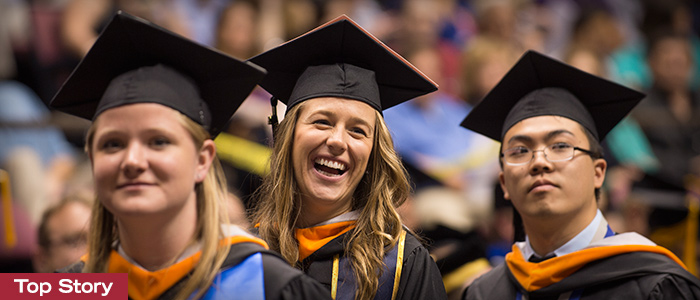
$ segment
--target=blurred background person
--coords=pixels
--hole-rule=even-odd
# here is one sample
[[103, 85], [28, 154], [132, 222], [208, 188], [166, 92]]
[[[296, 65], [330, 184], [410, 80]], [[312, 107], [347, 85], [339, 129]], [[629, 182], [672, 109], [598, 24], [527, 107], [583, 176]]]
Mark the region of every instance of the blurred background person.
[[[405, 163], [416, 169], [411, 176], [415, 182], [418, 171], [438, 182], [427, 187], [415, 186], [411, 205], [417, 220], [417, 229], [430, 243], [428, 249], [439, 268], [448, 294], [460, 288], [463, 282], [488, 268], [485, 251], [486, 243], [477, 229], [491, 214], [490, 188], [495, 182], [498, 168], [496, 163], [489, 165], [493, 160], [480, 161], [478, 152], [482, 150], [477, 140], [482, 140], [475, 134], [455, 126], [472, 109], [469, 104], [442, 91], [424, 95], [386, 110], [384, 116], [393, 138], [395, 146]], [[405, 52], [406, 58], [438, 84], [442, 82], [441, 62], [438, 50], [432, 47], [423, 47]]]
[[[235, 0], [142, 0], [136, 2], [146, 3], [151, 6], [150, 18], [157, 23], [163, 22], [164, 26], [187, 37], [200, 44], [212, 47], [216, 45], [216, 31], [224, 10], [233, 2], [239, 2]], [[170, 13], [168, 10], [174, 10]]]
[[40, 273], [51, 273], [59, 269], [66, 267], [79, 260], [81, 256], [87, 253], [87, 239], [92, 205], [91, 201], [77, 197], [68, 197], [49, 208], [43, 213], [41, 221], [38, 228], [38, 250], [33, 260], [34, 270]]
[[461, 99], [473, 107], [480, 102], [486, 95], [498, 82], [501, 77], [505, 75], [520, 54], [520, 51], [509, 42], [486, 36], [479, 35], [473, 38], [461, 53], [460, 90]]
[[690, 241], [686, 235], [688, 221], [697, 225], [697, 215], [692, 214], [686, 195], [693, 197], [693, 185], [690, 178], [700, 176], [700, 97], [698, 89], [692, 87], [692, 76], [695, 64], [690, 39], [685, 35], [672, 31], [661, 30], [652, 35], [648, 47], [647, 61], [652, 77], [652, 83], [647, 92], [647, 97], [632, 113], [648, 140], [654, 155], [660, 162], [658, 168], [644, 173], [645, 176], [633, 184], [633, 190], [638, 187], [648, 191], [637, 193], [639, 198], [651, 208], [649, 215], [649, 235], [679, 255], [690, 250], [684, 247], [685, 243], [697, 244], [697, 237]]
[[611, 77], [619, 82], [642, 89], [646, 89], [652, 86], [652, 74], [646, 59], [652, 35], [659, 30], [669, 30], [685, 36], [689, 39], [694, 63], [692, 69], [691, 86], [697, 88], [700, 84], [700, 39], [698, 35], [697, 28], [693, 28], [698, 14], [698, 4], [685, 0], [672, 0], [664, 1], [646, 0], [641, 2], [642, 8], [642, 15], [636, 23], [640, 38], [628, 40], [624, 47], [615, 52], [611, 61]]
[[239, 59], [246, 59], [251, 57], [260, 52], [262, 48], [262, 41], [258, 39], [258, 25], [260, 21], [260, 8], [257, 2], [252, 0], [238, 0], [230, 3], [221, 10], [216, 28], [214, 44], [217, 49], [227, 54]]
[[[19, 82], [33, 91], [43, 103], [47, 103], [65, 80], [107, 21], [109, 13], [121, 8], [241, 59], [248, 58], [301, 34], [340, 14], [347, 14], [401, 54], [408, 54], [424, 47], [438, 52], [441, 77], [440, 94], [473, 104], [481, 101], [488, 87], [479, 92], [471, 81], [481, 77], [484, 83], [501, 76], [473, 76], [475, 70], [486, 73], [509, 66], [506, 58], [489, 59], [491, 52], [502, 52], [507, 48], [521, 54], [524, 49], [534, 49], [583, 68], [590, 65], [590, 72], [632, 87], [652, 88], [652, 71], [646, 60], [652, 32], [665, 28], [685, 36], [690, 41], [693, 63], [689, 88], [696, 91], [700, 83], [700, 43], [698, 37], [700, 4], [687, 0], [596, 0], [434, 0], [171, 0], [0, 0], [0, 78]], [[645, 174], [654, 174], [665, 161], [654, 155], [636, 120], [628, 118], [613, 130], [604, 143], [611, 167], [604, 188], [610, 212], [620, 213], [621, 223], [642, 233], [650, 231], [649, 223], [665, 220], [649, 215], [657, 209], [639, 201], [633, 184]], [[265, 118], [270, 114], [269, 94], [258, 88], [234, 115], [229, 129], [216, 140], [232, 193], [232, 214], [239, 215], [240, 204], [249, 209], [248, 195], [259, 186], [259, 176], [265, 173], [271, 134]], [[63, 131], [64, 139], [80, 153], [84, 147], [83, 138], [90, 122], [53, 110], [47, 123]], [[86, 158], [77, 157], [78, 167], [64, 184], [64, 194], [76, 189], [92, 193], [84, 187], [89, 178], [82, 170]], [[497, 231], [494, 217], [481, 227], [488, 239]], [[475, 143], [473, 149], [486, 151], [487, 146]], [[278, 115], [284, 116], [285, 105], [278, 105]], [[41, 169], [35, 156], [33, 169]], [[0, 115], [8, 110], [2, 105]], [[499, 43], [483, 43], [495, 39]], [[23, 167], [25, 173], [33, 168]], [[24, 211], [21, 204], [14, 207]], [[218, 43], [215, 36], [223, 37]]]
[[[174, 32], [187, 37], [194, 38], [189, 21], [176, 9], [172, 2], [168, 0], [68, 0], [63, 12], [60, 32], [64, 46], [76, 56], [82, 58], [91, 47], [106, 24], [117, 10], [121, 10], [150, 21]], [[209, 29], [209, 35], [213, 35], [213, 25]], [[191, 1], [204, 3], [209, 1]]]

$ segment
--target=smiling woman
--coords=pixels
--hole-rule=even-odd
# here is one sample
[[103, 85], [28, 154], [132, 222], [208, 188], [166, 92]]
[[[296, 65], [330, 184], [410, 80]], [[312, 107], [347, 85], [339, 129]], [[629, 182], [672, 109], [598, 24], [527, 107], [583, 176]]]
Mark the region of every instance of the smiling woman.
[[383, 109], [436, 90], [436, 85], [406, 61], [346, 17], [342, 16], [281, 46], [254, 57], [251, 61], [268, 69], [268, 75], [260, 85], [287, 105], [287, 113], [277, 129], [271, 163], [271, 170], [257, 194], [259, 202], [254, 217], [260, 236], [290, 264], [300, 269], [323, 284], [333, 299], [443, 299], [447, 297], [437, 266], [415, 236], [403, 227], [396, 209], [409, 197], [410, 189], [406, 173], [393, 147], [392, 140], [381, 113]]
[[123, 13], [118, 13], [50, 104], [56, 109], [94, 121], [88, 132], [86, 150], [91, 161], [97, 199], [93, 205], [88, 251], [79, 262], [62, 271], [94, 273], [128, 273], [128, 295], [130, 299], [211, 299], [232, 298], [255, 299], [327, 299], [322, 286], [287, 264], [268, 250], [265, 242], [242, 229], [228, 223], [225, 212], [227, 193], [222, 169], [216, 156], [216, 147], [213, 140], [264, 74], [263, 70], [253, 64], [242, 62], [194, 43], [146, 22]]
[[375, 119], [375, 110], [360, 101], [349, 101], [338, 98], [316, 98], [300, 104], [301, 109], [295, 129], [292, 157], [295, 175], [301, 196], [301, 205], [307, 208], [302, 211], [298, 223], [301, 227], [317, 224], [328, 219], [329, 216], [336, 216], [351, 210], [351, 202], [354, 191], [365, 173], [373, 142]]

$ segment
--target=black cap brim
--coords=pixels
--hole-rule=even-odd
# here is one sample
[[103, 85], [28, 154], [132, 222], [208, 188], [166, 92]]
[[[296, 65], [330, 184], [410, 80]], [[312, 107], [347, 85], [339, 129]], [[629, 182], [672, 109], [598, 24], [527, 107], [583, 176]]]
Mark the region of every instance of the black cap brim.
[[72, 73], [51, 102], [51, 106], [58, 110], [90, 120], [94, 118], [98, 103], [112, 79], [125, 72], [145, 66], [164, 64], [192, 78], [199, 88], [200, 95], [213, 115], [208, 131], [214, 136], [224, 129], [231, 116], [265, 74], [265, 70], [251, 63], [240, 61], [216, 50], [203, 46], [147, 21], [120, 11], [113, 18], [100, 35], [93, 46]]
[[[608, 80], [587, 73], [554, 59], [533, 51], [527, 51], [501, 80], [470, 113], [460, 125], [500, 142], [505, 131], [504, 124], [510, 111], [523, 97], [536, 90], [546, 88], [562, 88], [575, 96], [585, 107], [592, 118], [595, 127], [590, 130], [597, 133], [599, 140], [603, 139], [612, 128], [628, 114], [630, 110], [644, 98], [644, 94]], [[547, 115], [558, 115], [548, 111]]]
[[[376, 108], [385, 109], [414, 98], [438, 90], [436, 84], [406, 60], [358, 25], [347, 16], [343, 15], [311, 31], [288, 42], [250, 59], [254, 63], [263, 67], [268, 71], [268, 75], [264, 78], [260, 85], [271, 94], [290, 106], [289, 101], [298, 79], [309, 66], [331, 65], [341, 63], [347, 64], [373, 71], [375, 75], [380, 97], [380, 103], [369, 104]], [[357, 99], [350, 94], [350, 99]]]

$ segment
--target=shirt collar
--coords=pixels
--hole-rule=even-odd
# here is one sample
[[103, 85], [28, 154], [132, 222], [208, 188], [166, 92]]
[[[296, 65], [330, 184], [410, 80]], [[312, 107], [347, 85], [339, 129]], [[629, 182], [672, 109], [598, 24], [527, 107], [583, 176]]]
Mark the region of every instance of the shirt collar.
[[353, 211], [347, 212], [332, 218], [328, 220], [311, 226], [306, 227], [304, 228], [309, 228], [336, 223], [348, 221], [355, 220], [359, 219], [360, 214], [360, 210], [355, 210]]
[[[557, 256], [565, 255], [582, 249], [588, 246], [592, 242], [594, 242], [594, 238], [598, 239], [598, 232], [601, 225], [607, 229], [607, 222], [603, 216], [601, 211], [598, 209], [594, 218], [584, 229], [573, 238], [557, 249], [550, 253], [548, 253], [544, 256], [549, 256], [553, 254]], [[525, 242], [518, 243], [524, 258], [527, 259], [533, 255], [540, 258], [540, 256], [536, 254], [530, 244], [529, 237], [526, 236]], [[602, 221], [606, 224], [601, 224]]]

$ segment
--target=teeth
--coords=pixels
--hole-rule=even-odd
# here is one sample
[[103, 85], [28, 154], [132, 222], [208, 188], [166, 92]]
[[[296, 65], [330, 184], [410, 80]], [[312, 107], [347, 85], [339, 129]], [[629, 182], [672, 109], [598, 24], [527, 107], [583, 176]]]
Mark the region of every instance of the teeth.
[[320, 170], [317, 171], [320, 172], [320, 173], [330, 177], [340, 176], [341, 175], [333, 174]]
[[319, 158], [315, 160], [315, 163], [331, 168], [341, 170], [341, 171], [345, 170], [346, 166], [344, 164], [337, 162], [327, 160], [325, 159]]

